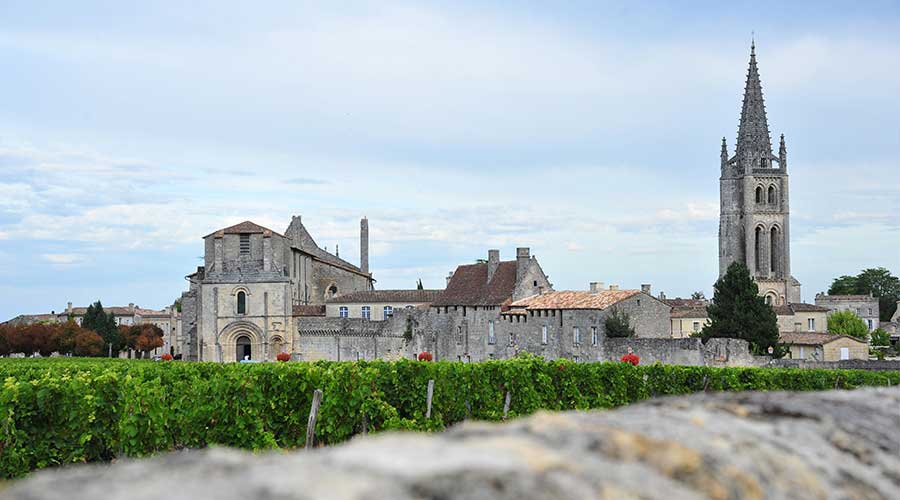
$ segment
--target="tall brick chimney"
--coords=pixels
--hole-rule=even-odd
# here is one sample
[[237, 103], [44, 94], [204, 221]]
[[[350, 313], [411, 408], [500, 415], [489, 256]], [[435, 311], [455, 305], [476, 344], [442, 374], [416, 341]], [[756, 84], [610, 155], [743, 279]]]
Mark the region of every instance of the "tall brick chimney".
[[364, 273], [369, 273], [369, 240], [368, 236], [369, 232], [368, 225], [368, 221], [366, 217], [363, 217], [360, 222], [360, 270]]
[[495, 249], [490, 249], [488, 252], [488, 260], [487, 264], [488, 268], [487, 277], [487, 281], [490, 282], [494, 274], [499, 266], [500, 255], [499, 250]]
[[516, 263], [517, 261], [516, 283], [519, 283], [523, 278], [527, 270], [530, 259], [530, 249], [527, 247], [518, 247], [517, 250]]

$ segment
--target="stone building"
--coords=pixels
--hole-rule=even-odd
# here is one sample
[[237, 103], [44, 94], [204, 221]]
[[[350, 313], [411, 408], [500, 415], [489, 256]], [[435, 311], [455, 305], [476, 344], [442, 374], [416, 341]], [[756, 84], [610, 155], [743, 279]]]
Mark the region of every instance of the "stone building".
[[852, 311], [866, 322], [870, 332], [880, 327], [879, 316], [880, 312], [878, 299], [870, 295], [828, 295], [824, 293], [818, 293], [815, 298], [816, 305], [823, 307], [830, 311], [841, 311], [848, 310]]
[[790, 250], [789, 197], [786, 144], [782, 133], [778, 154], [773, 153], [754, 45], [752, 45], [735, 152], [733, 156], [729, 156], [726, 140], [722, 138], [720, 168], [719, 276], [723, 276], [731, 263], [737, 261], [745, 264], [759, 286], [760, 292], [772, 306], [801, 301], [800, 284], [791, 274]]
[[349, 293], [328, 299], [326, 303], [325, 316], [339, 318], [360, 318], [380, 321], [390, 318], [397, 310], [419, 307], [428, 307], [435, 301], [443, 290], [423, 290], [413, 289], [411, 290], [369, 290]]
[[293, 352], [295, 348], [294, 306], [324, 306], [326, 299], [348, 293], [373, 289], [373, 280], [368, 270], [368, 221], [362, 218], [360, 237], [361, 263], [358, 267], [320, 248], [303, 225], [300, 217], [293, 217], [288, 229], [282, 234], [248, 221], [216, 231], [204, 237], [205, 258], [204, 265], [188, 276], [189, 290], [182, 295], [182, 326], [183, 352], [186, 359], [208, 361], [232, 361], [247, 358], [254, 360], [271, 360], [280, 352]]
[[809, 333], [825, 333], [827, 330], [827, 317], [828, 309], [816, 305], [801, 303], [793, 303], [774, 307], [780, 332], [785, 333], [791, 332], [796, 333], [802, 332]]
[[869, 355], [868, 343], [852, 337], [840, 335], [833, 335], [822, 333], [795, 333], [781, 333], [780, 342], [786, 344], [789, 348], [788, 358], [815, 361], [869, 360]]
[[666, 299], [663, 293], [659, 299], [671, 307], [671, 325], [670, 332], [672, 338], [686, 338], [701, 331], [703, 327], [710, 323], [706, 307], [709, 305], [709, 301], [705, 299], [683, 299], [679, 297], [672, 299]]

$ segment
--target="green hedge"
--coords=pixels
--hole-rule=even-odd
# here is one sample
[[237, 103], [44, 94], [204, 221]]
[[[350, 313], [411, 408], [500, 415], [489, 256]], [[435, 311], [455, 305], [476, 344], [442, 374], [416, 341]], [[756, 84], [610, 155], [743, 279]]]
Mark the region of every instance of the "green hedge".
[[[510, 418], [543, 409], [558, 410], [616, 407], [655, 396], [721, 390], [814, 390], [900, 384], [900, 372], [691, 367], [655, 365], [634, 367], [623, 363], [575, 363], [564, 360], [548, 361], [531, 357], [478, 363], [402, 361], [226, 364], [83, 359], [0, 359], [0, 477], [16, 477], [38, 468], [70, 463], [108, 460], [120, 456], [141, 456], [160, 451], [217, 444], [253, 449], [303, 447], [313, 389], [324, 390], [316, 432], [316, 443], [339, 443], [360, 432], [365, 418], [370, 432], [391, 429], [438, 430], [467, 418], [501, 420], [506, 390], [511, 392]], [[435, 379], [432, 418], [425, 420], [427, 380]]]

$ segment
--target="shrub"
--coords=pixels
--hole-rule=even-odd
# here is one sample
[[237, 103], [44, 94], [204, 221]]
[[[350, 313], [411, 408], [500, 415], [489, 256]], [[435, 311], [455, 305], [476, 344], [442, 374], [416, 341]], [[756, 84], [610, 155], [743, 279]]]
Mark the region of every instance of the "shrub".
[[173, 360], [173, 356], [170, 354], [166, 353], [161, 356], [161, 360], [164, 361], [171, 361]]
[[607, 337], [617, 337], [621, 338], [626, 337], [633, 337], [635, 334], [634, 328], [630, 325], [630, 318], [629, 314], [614, 307], [613, 308], [605, 320], [605, 331]]
[[827, 318], [827, 329], [829, 333], [851, 336], [863, 341], [868, 341], [869, 331], [867, 324], [851, 310], [844, 310], [831, 313]]
[[280, 362], [285, 362], [290, 361], [291, 357], [292, 356], [288, 353], [284, 352], [281, 352], [277, 354], [276, 359]]
[[420, 361], [429, 361], [429, 362], [433, 360], [433, 355], [429, 352], [425, 351], [420, 353], [419, 354], [417, 358]]

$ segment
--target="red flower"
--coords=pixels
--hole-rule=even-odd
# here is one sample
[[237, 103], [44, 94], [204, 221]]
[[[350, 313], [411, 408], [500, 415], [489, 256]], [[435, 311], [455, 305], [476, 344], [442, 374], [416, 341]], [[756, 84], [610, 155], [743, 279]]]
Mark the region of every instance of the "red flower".
[[277, 354], [276, 359], [281, 362], [286, 362], [290, 360], [291, 359], [291, 355], [290, 354], [285, 352], [282, 352]]
[[173, 360], [173, 356], [170, 354], [166, 353], [166, 354], [161, 355], [160, 359], [164, 361], [169, 361]]
[[419, 361], [432, 361], [433, 359], [433, 355], [429, 352], [426, 351], [419, 353], [418, 358]]
[[621, 362], [628, 363], [635, 366], [639, 365], [640, 359], [636, 354], [630, 353], [626, 354], [621, 357]]

